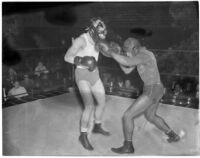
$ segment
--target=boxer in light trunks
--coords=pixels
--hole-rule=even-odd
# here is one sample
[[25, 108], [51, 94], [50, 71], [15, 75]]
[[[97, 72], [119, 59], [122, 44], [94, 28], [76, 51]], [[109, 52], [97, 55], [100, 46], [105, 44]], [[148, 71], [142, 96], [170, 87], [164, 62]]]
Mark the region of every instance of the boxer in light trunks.
[[124, 43], [124, 51], [126, 56], [119, 55], [115, 52], [109, 52], [111, 57], [112, 57], [119, 63], [122, 70], [127, 74], [131, 72], [136, 66], [140, 76], [144, 83], [143, 92], [141, 96], [134, 101], [134, 102], [125, 112], [122, 119], [123, 124], [124, 142], [123, 146], [118, 148], [112, 148], [111, 150], [116, 153], [122, 154], [127, 153], [134, 153], [134, 148], [132, 143], [132, 139], [134, 127], [134, 119], [138, 117], [143, 114], [147, 120], [153, 124], [162, 131], [168, 136], [168, 142], [176, 142], [180, 140], [180, 138], [167, 124], [161, 117], [156, 114], [159, 104], [159, 102], [162, 97], [164, 93], [164, 89], [160, 79], [160, 77], [157, 65], [156, 59], [153, 53], [149, 51], [144, 47], [142, 47], [137, 39], [133, 38], [128, 38]]
[[[106, 38], [107, 32], [106, 26], [102, 19], [98, 18], [92, 18], [90, 22], [90, 26], [87, 28], [87, 32], [82, 34], [77, 38], [73, 40], [72, 45], [67, 51], [65, 57], [65, 61], [76, 65], [75, 73], [75, 77], [76, 83], [80, 92], [84, 105], [84, 111], [83, 111], [80, 123], [80, 133], [79, 140], [85, 149], [89, 150], [93, 150], [93, 146], [89, 143], [88, 134], [90, 127], [90, 120], [94, 117], [94, 124], [93, 133], [98, 133], [107, 136], [111, 134], [102, 128], [102, 120], [103, 114], [105, 107], [105, 90], [99, 75], [99, 71], [97, 65], [98, 58], [99, 54], [99, 50], [96, 49], [96, 44], [99, 40], [103, 40]], [[97, 102], [97, 106], [94, 106], [93, 95]]]

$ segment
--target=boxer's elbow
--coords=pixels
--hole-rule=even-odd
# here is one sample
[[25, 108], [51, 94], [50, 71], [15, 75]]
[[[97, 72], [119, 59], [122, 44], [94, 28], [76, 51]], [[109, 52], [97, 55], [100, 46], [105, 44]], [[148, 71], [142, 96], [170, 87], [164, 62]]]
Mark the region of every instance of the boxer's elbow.
[[67, 52], [64, 58], [65, 62], [67, 62], [73, 64], [74, 62], [74, 56], [71, 55]]

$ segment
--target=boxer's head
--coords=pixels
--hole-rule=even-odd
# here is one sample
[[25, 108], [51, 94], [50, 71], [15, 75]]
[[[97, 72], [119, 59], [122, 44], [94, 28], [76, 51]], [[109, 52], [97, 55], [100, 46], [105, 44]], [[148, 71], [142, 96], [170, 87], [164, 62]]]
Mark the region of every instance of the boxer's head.
[[106, 26], [102, 19], [100, 18], [92, 18], [90, 21], [90, 27], [89, 25], [88, 30], [92, 38], [95, 42], [106, 38], [107, 32]]
[[127, 56], [134, 56], [139, 53], [139, 49], [141, 46], [140, 42], [136, 39], [134, 38], [129, 38], [127, 39], [126, 39], [123, 46], [123, 50], [127, 53]]

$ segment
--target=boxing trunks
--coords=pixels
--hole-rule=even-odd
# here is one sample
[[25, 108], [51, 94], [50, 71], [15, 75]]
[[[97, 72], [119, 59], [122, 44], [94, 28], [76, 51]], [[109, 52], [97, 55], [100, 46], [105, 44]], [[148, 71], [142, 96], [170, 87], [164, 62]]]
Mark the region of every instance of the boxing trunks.
[[93, 71], [91, 72], [87, 69], [82, 68], [77, 66], [76, 70], [75, 71], [75, 79], [77, 84], [80, 82], [78, 81], [84, 80], [89, 82], [92, 86], [100, 79], [99, 72], [98, 68], [97, 68]]
[[153, 102], [154, 103], [160, 102], [158, 101], [163, 97], [164, 93], [164, 88], [162, 84], [163, 83], [156, 83], [154, 84], [148, 85], [144, 85], [143, 91], [143, 95], [145, 95], [149, 97]]

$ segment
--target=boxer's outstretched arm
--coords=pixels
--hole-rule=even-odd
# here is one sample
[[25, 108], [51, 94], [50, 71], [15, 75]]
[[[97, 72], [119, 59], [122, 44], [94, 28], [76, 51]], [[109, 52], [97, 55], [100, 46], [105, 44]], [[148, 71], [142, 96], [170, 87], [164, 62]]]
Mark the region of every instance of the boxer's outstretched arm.
[[111, 53], [112, 57], [119, 63], [122, 65], [127, 66], [135, 66], [139, 64], [144, 63], [148, 60], [150, 59], [146, 56], [129, 57], [120, 55], [119, 54]]
[[86, 43], [84, 39], [85, 38], [78, 37], [80, 38], [75, 39], [72, 43], [72, 45], [67, 51], [64, 58], [65, 61], [70, 63], [74, 64], [74, 59], [77, 54], [79, 50], [83, 49], [86, 45]]

